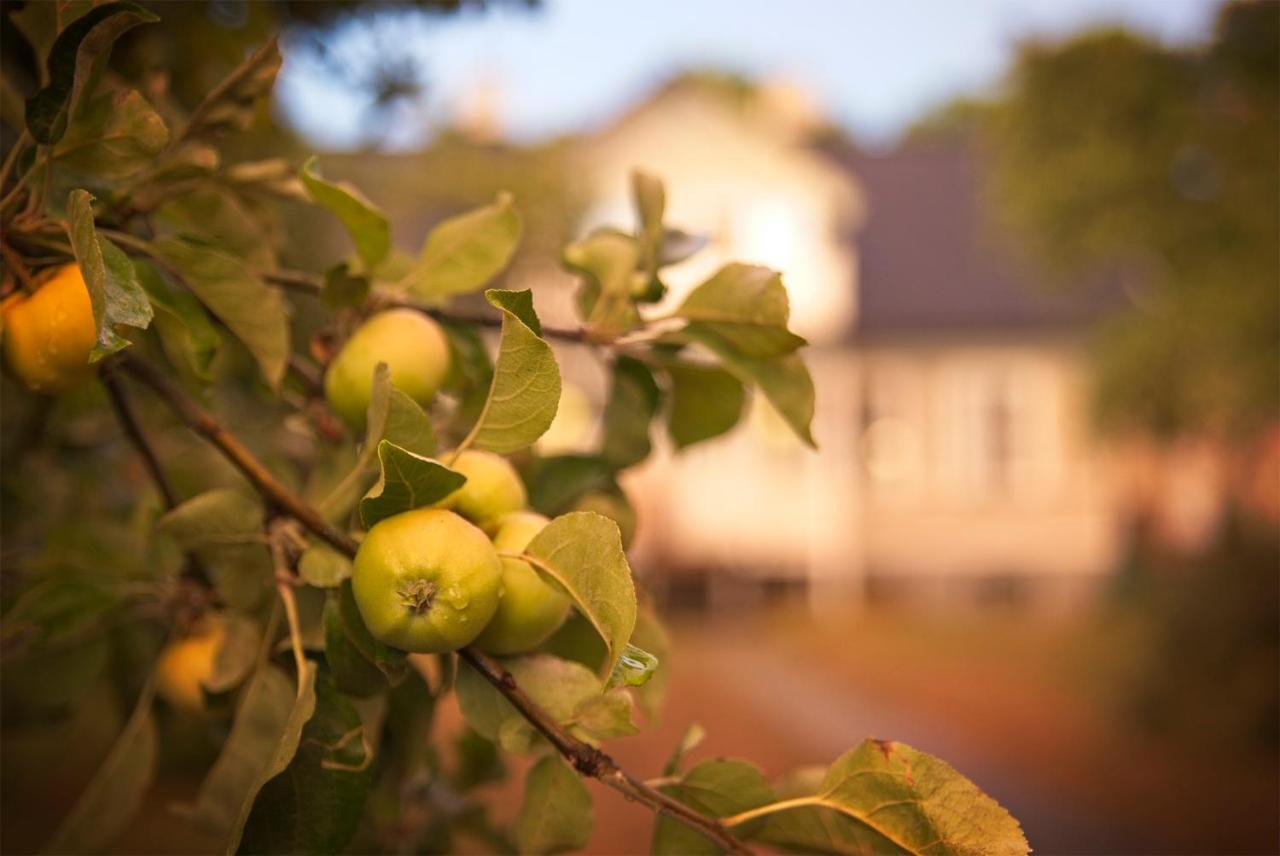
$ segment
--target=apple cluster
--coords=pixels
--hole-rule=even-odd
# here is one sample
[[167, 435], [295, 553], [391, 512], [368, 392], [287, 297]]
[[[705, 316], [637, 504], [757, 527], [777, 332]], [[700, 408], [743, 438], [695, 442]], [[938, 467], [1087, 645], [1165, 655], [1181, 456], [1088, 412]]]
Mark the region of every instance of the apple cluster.
[[[377, 639], [403, 650], [423, 653], [452, 651], [471, 643], [491, 654], [515, 654], [535, 648], [558, 628], [569, 611], [569, 598], [546, 581], [519, 554], [547, 523], [547, 518], [525, 509], [526, 491], [520, 478], [506, 458], [486, 451], [465, 450], [449, 466], [467, 478], [464, 485], [432, 507], [416, 509], [380, 521], [366, 534], [354, 561], [352, 589], [366, 626]], [[448, 338], [433, 319], [411, 309], [392, 309], [373, 316], [354, 332], [329, 366], [325, 380], [326, 397], [334, 411], [355, 429], [363, 425], [371, 398], [374, 370], [379, 363], [386, 363], [393, 386], [426, 407], [450, 371]]]

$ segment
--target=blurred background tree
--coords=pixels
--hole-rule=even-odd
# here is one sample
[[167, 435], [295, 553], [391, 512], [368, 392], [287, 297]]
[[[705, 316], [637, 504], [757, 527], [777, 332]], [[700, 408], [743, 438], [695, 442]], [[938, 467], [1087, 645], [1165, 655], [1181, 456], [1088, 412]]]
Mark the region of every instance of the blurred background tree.
[[1275, 348], [1280, 338], [1280, 294], [1276, 286], [1280, 224], [1280, 100], [1276, 46], [1280, 38], [1280, 4], [1252, 1], [1223, 6], [1212, 42], [1200, 50], [1173, 49], [1125, 31], [1098, 31], [1064, 43], [1026, 45], [1008, 82], [1007, 93], [988, 110], [983, 134], [992, 151], [992, 193], [998, 209], [1031, 254], [1064, 283], [1087, 283], [1100, 271], [1120, 276], [1133, 305], [1103, 329], [1098, 348], [1097, 415], [1106, 428], [1141, 428], [1166, 437], [1179, 432], [1209, 432], [1216, 435], [1252, 434], [1276, 417], [1280, 380]]
[[1191, 435], [1214, 439], [1234, 483], [1217, 537], [1208, 552], [1192, 557], [1164, 555], [1144, 538], [1142, 518], [1133, 520], [1132, 553], [1116, 584], [1138, 598], [1151, 635], [1134, 676], [1134, 712], [1149, 726], [1215, 735], [1216, 742], [1276, 746], [1280, 705], [1271, 676], [1280, 668], [1276, 531], [1252, 509], [1238, 507], [1272, 446], [1280, 398], [1280, 302], [1278, 241], [1280, 230], [1280, 3], [1242, 2], [1221, 7], [1212, 41], [1199, 50], [1170, 48], [1126, 31], [1099, 31], [1056, 44], [1032, 43], [1024, 48], [1001, 97], [985, 104], [962, 103], [938, 114], [916, 133], [975, 132], [988, 148], [993, 209], [1035, 260], [1065, 288], [1118, 279], [1129, 299], [1099, 330], [1095, 345], [1094, 408], [1100, 427], [1115, 434], [1170, 440]]
[[1118, 288], [1116, 304], [1094, 337], [1093, 410], [1099, 429], [1115, 438], [1170, 444], [1189, 437], [1213, 443], [1230, 485], [1216, 535], [1205, 551], [1182, 556], [1159, 544], [1140, 505], [1130, 510], [1129, 552], [1112, 588], [1142, 629], [1128, 683], [1129, 713], [1148, 728], [1212, 736], [1215, 747], [1277, 746], [1280, 697], [1271, 676], [1280, 670], [1280, 583], [1275, 572], [1280, 552], [1272, 511], [1258, 493], [1276, 453], [1280, 379], [1280, 67], [1280, 3], [1245, 0], [1221, 5], [1211, 40], [1196, 48], [1168, 46], [1129, 30], [1104, 28], [1062, 40], [1027, 42], [1000, 90], [990, 96], [955, 99], [917, 121], [905, 137], [908, 145], [960, 141], [983, 150], [989, 215], [1058, 289]]

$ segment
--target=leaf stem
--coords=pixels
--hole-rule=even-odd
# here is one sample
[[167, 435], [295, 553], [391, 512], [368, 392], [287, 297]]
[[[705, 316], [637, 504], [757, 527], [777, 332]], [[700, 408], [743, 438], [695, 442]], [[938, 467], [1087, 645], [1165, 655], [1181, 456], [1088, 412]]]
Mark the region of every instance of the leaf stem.
[[759, 817], [774, 813], [807, 806], [826, 804], [822, 798], [815, 796], [789, 799], [766, 804], [728, 817], [721, 818], [721, 824], [730, 828], [737, 826]]
[[306, 658], [302, 643], [300, 625], [296, 601], [291, 584], [282, 580], [277, 582], [277, 590], [283, 603], [289, 629], [292, 650], [299, 679], [299, 693], [303, 692], [301, 678], [305, 672]]

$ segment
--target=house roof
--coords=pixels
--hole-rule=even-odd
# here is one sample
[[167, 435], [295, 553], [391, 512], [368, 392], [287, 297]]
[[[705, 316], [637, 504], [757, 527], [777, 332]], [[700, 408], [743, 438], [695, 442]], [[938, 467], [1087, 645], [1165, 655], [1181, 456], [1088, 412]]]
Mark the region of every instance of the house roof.
[[996, 229], [982, 206], [979, 160], [960, 143], [931, 143], [905, 147], [885, 156], [873, 156], [848, 148], [830, 153], [850, 171], [865, 193], [866, 215], [849, 236], [857, 252], [858, 311], [851, 335], [855, 338], [897, 334], [967, 332], [1083, 327], [1118, 302], [1117, 288], [1052, 289], [1030, 263], [1019, 258], [1009, 237]]

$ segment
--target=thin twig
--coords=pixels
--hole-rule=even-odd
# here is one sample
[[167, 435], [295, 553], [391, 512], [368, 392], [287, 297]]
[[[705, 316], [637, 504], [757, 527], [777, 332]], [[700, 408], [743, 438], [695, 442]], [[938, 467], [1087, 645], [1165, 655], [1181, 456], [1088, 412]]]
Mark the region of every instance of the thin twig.
[[273, 476], [244, 445], [180, 387], [149, 363], [126, 351], [112, 358], [122, 369], [157, 393], [181, 420], [211, 443], [248, 478], [250, 482], [267, 500], [296, 519], [308, 529], [337, 549], [352, 556], [358, 544], [350, 535], [326, 522], [318, 512]]
[[718, 820], [701, 814], [622, 770], [608, 754], [572, 736], [521, 689], [510, 674], [497, 661], [473, 648], [465, 648], [458, 651], [461, 657], [500, 691], [504, 696], [582, 775], [594, 778], [627, 796], [698, 831], [728, 852], [739, 854], [750, 852], [741, 842], [728, 833]]
[[[606, 753], [574, 737], [522, 690], [512, 675], [493, 659], [471, 648], [464, 648], [458, 653], [503, 695], [561, 754], [582, 775], [594, 778], [622, 794], [699, 832], [731, 854], [750, 853], [744, 844], [728, 833], [718, 820], [704, 815], [651, 787], [623, 770]], [[264, 497], [348, 557], [354, 558], [358, 545], [348, 534], [329, 525], [317, 511], [276, 480], [242, 443], [225, 429], [179, 387], [145, 361], [127, 352], [114, 358], [123, 369], [156, 392], [185, 423], [208, 440], [246, 475]]]
[[[391, 292], [380, 292], [370, 296], [370, 303], [375, 306], [414, 309], [442, 321], [462, 323], [500, 329], [503, 318], [497, 314], [481, 312], [466, 312], [453, 309], [445, 310], [407, 295]], [[318, 276], [304, 271], [278, 269], [262, 272], [261, 276], [268, 282], [299, 293], [313, 295], [319, 295], [323, 287], [323, 280]], [[542, 330], [543, 337], [582, 344], [595, 344], [584, 329], [550, 327], [543, 325]]]
[[293, 590], [295, 576], [288, 546], [283, 542], [287, 535], [280, 524], [284, 520], [277, 520], [268, 524], [268, 542], [276, 575], [276, 587], [286, 615], [295, 664], [300, 682], [305, 671], [306, 658], [303, 646], [297, 605]]
[[0, 241], [0, 254], [3, 258], [7, 266], [13, 273], [18, 280], [23, 290], [29, 293], [34, 293], [37, 288], [26, 264], [18, 254], [4, 242]]
[[[138, 419], [126, 392], [112, 369], [107, 368], [100, 372], [100, 378], [106, 390], [118, 420], [128, 439], [142, 458], [150, 476], [168, 509], [176, 508], [180, 501], [177, 494], [162, 467], [157, 454]], [[212, 579], [198, 556], [188, 552], [182, 574], [207, 588], [212, 588]]]
[[322, 397], [324, 393], [324, 379], [322, 371], [313, 364], [297, 354], [291, 353], [289, 357], [287, 367], [302, 383], [311, 397]]
[[177, 495], [162, 469], [157, 455], [145, 433], [119, 380], [113, 371], [102, 371], [100, 378], [107, 391], [118, 420], [126, 435], [143, 460], [150, 476], [168, 508], [172, 509], [179, 504]]
[[30, 143], [32, 139], [29, 132], [25, 128], [22, 133], [6, 157], [2, 166], [0, 166], [0, 189], [7, 182], [22, 152]]

